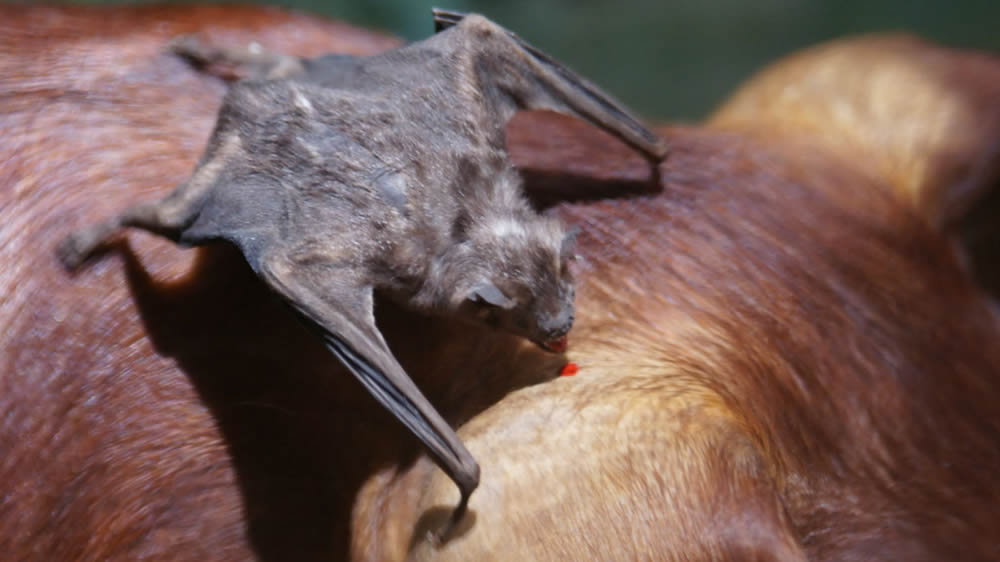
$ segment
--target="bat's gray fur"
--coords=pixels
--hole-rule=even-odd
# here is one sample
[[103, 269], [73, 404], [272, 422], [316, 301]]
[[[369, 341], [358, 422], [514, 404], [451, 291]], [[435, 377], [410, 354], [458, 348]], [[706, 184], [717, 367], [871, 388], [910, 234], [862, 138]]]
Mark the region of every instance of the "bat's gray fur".
[[664, 143], [601, 91], [484, 17], [435, 12], [439, 33], [429, 39], [372, 57], [327, 56], [314, 59], [202, 50], [194, 43], [180, 43], [177, 50], [198, 58], [218, 57], [256, 66], [256, 77], [235, 83], [226, 96], [206, 151], [190, 179], [161, 201], [137, 205], [106, 221], [68, 237], [58, 249], [64, 264], [74, 268], [121, 226], [144, 228], [189, 246], [225, 239], [238, 246], [256, 273], [291, 304], [374, 396], [414, 432], [462, 491], [455, 521], [460, 517], [479, 479], [479, 467], [454, 433], [413, 384], [386, 346], [373, 318], [373, 289], [379, 289], [415, 309], [489, 323], [543, 345], [564, 337], [573, 322], [573, 283], [567, 269], [564, 231], [555, 220], [538, 215], [523, 198], [520, 177], [507, 159], [503, 127], [518, 109], [550, 109], [580, 117], [602, 127], [658, 161], [666, 154]]

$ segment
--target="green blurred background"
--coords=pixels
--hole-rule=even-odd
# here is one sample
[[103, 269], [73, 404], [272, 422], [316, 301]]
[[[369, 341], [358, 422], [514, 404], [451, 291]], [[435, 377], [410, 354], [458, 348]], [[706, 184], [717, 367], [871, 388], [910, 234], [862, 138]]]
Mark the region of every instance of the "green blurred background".
[[431, 33], [431, 6], [482, 13], [515, 32], [605, 88], [645, 116], [656, 119], [693, 120], [701, 118], [756, 69], [783, 54], [831, 38], [874, 31], [901, 30], [913, 32], [947, 44], [1000, 51], [1000, 0], [922, 1], [888, 0], [676, 0], [504, 0], [276, 0], [271, 3], [386, 30], [413, 41]]

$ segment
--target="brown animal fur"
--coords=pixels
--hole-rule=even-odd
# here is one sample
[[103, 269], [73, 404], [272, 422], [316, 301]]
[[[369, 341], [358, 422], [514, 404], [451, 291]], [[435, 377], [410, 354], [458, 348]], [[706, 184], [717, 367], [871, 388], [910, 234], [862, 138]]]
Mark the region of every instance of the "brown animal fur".
[[[457, 499], [447, 479], [254, 278], [235, 252], [225, 247], [185, 251], [138, 232], [76, 279], [62, 273], [51, 251], [61, 235], [129, 203], [159, 195], [186, 175], [207, 138], [223, 87], [160, 52], [171, 36], [199, 31], [236, 44], [254, 39], [274, 50], [309, 55], [331, 50], [370, 52], [393, 42], [335, 24], [258, 8], [0, 8], [0, 264], [0, 483], [0, 552], [11, 559], [159, 560], [482, 559], [992, 560], [997, 558], [1000, 449], [1000, 324], [990, 301], [961, 266], [966, 259], [948, 236], [951, 224], [997, 179], [990, 149], [1000, 138], [998, 105], [986, 103], [1000, 66], [996, 58], [935, 47], [912, 39], [870, 39], [822, 47], [779, 64], [743, 89], [703, 128], [664, 129], [674, 153], [660, 169], [663, 194], [558, 206], [555, 213], [580, 226], [577, 320], [569, 356], [582, 367], [579, 376], [555, 380], [551, 357], [506, 337], [415, 316], [385, 304], [379, 322], [397, 357], [481, 461], [484, 476], [463, 529], [439, 551], [426, 537]], [[649, 166], [625, 147], [578, 123], [548, 114], [521, 115], [508, 131], [512, 157], [526, 169], [530, 187], [561, 190], [582, 177], [590, 187], [640, 184]], [[869, 70], [813, 90], [788, 112], [767, 91], [806, 88], [811, 72], [851, 73], [853, 59]], [[912, 107], [898, 120], [871, 119], [873, 108]], [[952, 126], [955, 115], [975, 115], [975, 127]], [[774, 110], [746, 109], [752, 99], [773, 101]], [[973, 179], [956, 195], [954, 177]]]

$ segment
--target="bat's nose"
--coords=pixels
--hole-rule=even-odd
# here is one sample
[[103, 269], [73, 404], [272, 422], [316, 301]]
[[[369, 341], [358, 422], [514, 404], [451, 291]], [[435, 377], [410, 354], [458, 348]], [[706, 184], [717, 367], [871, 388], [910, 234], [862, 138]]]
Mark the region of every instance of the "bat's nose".
[[574, 318], [574, 312], [572, 307], [565, 307], [559, 313], [539, 324], [540, 332], [545, 335], [540, 339], [539, 345], [546, 350], [559, 353], [565, 352], [568, 344], [567, 335], [572, 326]]
[[539, 328], [546, 340], [553, 340], [558, 339], [566, 335], [571, 329], [574, 319], [574, 310], [572, 306], [564, 306], [558, 313], [542, 320], [539, 324]]

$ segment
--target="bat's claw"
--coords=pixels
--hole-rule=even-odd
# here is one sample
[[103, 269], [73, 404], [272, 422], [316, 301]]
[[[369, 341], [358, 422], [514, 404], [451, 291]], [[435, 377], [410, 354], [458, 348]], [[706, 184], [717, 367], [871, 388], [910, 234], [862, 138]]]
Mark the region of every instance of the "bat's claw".
[[184, 58], [193, 64], [199, 66], [205, 66], [219, 56], [219, 50], [211, 46], [199, 36], [192, 34], [177, 36], [166, 44], [166, 50]]
[[254, 41], [243, 48], [233, 48], [214, 44], [195, 34], [177, 36], [167, 44], [167, 50], [185, 59], [198, 70], [226, 81], [232, 81], [248, 78], [282, 79], [303, 72], [303, 66], [300, 58], [267, 51]]
[[435, 34], [455, 25], [465, 17], [465, 13], [446, 10], [436, 8], [432, 8], [432, 12], [435, 26]]
[[72, 272], [80, 267], [87, 258], [94, 251], [94, 245], [91, 239], [87, 235], [87, 231], [80, 231], [66, 236], [57, 246], [55, 252], [58, 259], [65, 269]]

